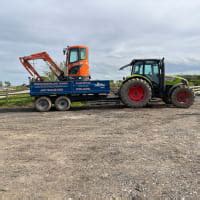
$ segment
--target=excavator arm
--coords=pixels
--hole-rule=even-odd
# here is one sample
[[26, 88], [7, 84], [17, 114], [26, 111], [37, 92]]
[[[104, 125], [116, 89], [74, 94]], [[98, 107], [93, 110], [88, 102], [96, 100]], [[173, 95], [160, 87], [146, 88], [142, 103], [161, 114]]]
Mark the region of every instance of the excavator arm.
[[64, 73], [46, 52], [40, 52], [42, 53], [38, 53], [30, 55], [31, 56], [19, 57], [20, 61], [25, 68], [30, 74], [30, 75], [35, 77], [35, 79], [39, 81], [43, 81], [43, 79], [30, 62], [30, 61], [35, 60], [36, 60], [40, 59], [45, 61], [48, 65], [51, 70], [56, 76], [59, 80], [63, 80], [64, 78]]

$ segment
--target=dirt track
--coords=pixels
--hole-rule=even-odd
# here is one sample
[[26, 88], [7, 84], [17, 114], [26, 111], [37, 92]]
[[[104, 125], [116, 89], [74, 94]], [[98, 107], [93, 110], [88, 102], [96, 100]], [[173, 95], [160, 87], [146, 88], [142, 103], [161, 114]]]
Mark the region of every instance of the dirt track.
[[91, 200], [97, 199], [110, 200], [128, 199], [135, 200], [148, 199], [152, 200], [161, 199], [193, 200], [200, 199], [200, 145], [200, 101], [199, 100], [189, 109], [180, 109], [167, 107], [163, 105], [153, 105], [149, 108], [137, 109], [121, 108], [117, 107], [76, 109], [66, 112], [60, 112], [52, 111], [48, 113], [38, 113], [29, 108], [7, 109], [0, 109], [0, 199], [59, 199], [74, 200], [78, 199]]

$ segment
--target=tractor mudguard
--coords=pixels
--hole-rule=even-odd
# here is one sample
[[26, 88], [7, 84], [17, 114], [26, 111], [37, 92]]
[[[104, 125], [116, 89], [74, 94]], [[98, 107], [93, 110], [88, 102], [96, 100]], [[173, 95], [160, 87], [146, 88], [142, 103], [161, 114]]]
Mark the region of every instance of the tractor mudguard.
[[181, 86], [181, 85], [185, 85], [183, 83], [179, 83], [174, 85], [169, 89], [168, 93], [167, 91], [167, 96], [170, 97], [174, 89]]
[[125, 79], [122, 83], [122, 85], [129, 80], [135, 78], [139, 78], [144, 80], [148, 82], [151, 88], [153, 88], [152, 82], [147, 78], [144, 76], [136, 74], [133, 75]]

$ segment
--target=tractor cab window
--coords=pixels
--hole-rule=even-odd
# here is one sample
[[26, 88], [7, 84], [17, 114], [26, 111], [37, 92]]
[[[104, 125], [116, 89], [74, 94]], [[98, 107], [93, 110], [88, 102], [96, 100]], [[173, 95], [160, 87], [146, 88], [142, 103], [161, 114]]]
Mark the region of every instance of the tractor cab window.
[[142, 76], [143, 72], [143, 63], [141, 62], [136, 62], [133, 67], [132, 75], [133, 74], [141, 74]]
[[71, 63], [79, 61], [78, 60], [78, 49], [71, 49], [70, 51], [69, 58], [69, 62]]
[[159, 73], [159, 69], [158, 62], [156, 61], [138, 61], [134, 63], [132, 69], [132, 74], [137, 74], [145, 76], [152, 81], [157, 84], [159, 84], [159, 79], [160, 81], [159, 76], [160, 76]]
[[82, 60], [86, 59], [86, 49], [85, 48], [81, 48], [80, 51], [80, 60]]
[[144, 75], [151, 77], [153, 73], [152, 69], [152, 65], [150, 64], [145, 64]]
[[151, 80], [156, 83], [159, 84], [159, 69], [158, 62], [153, 61], [151, 62], [145, 62], [144, 67], [145, 67], [144, 70], [144, 75], [146, 76]]

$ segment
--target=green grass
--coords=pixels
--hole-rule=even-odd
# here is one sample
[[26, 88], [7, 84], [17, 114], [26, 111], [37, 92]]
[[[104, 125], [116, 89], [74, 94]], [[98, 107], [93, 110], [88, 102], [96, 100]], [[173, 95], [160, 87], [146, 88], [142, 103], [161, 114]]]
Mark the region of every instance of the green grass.
[[8, 99], [6, 98], [0, 99], [0, 107], [9, 107], [20, 106], [24, 106], [31, 105], [32, 101], [33, 103], [33, 98], [28, 95], [29, 94], [18, 94], [20, 95], [16, 95], [8, 97]]
[[[27, 106], [31, 106], [33, 104], [34, 100], [35, 99], [28, 94], [17, 94], [19, 95], [10, 96], [7, 100], [6, 98], [0, 99], [0, 107], [14, 107]], [[80, 107], [84, 106], [84, 103], [82, 102], [73, 102], [72, 105], [72, 107]]]
[[85, 103], [83, 102], [73, 102], [72, 105], [72, 107], [81, 107], [85, 105]]

